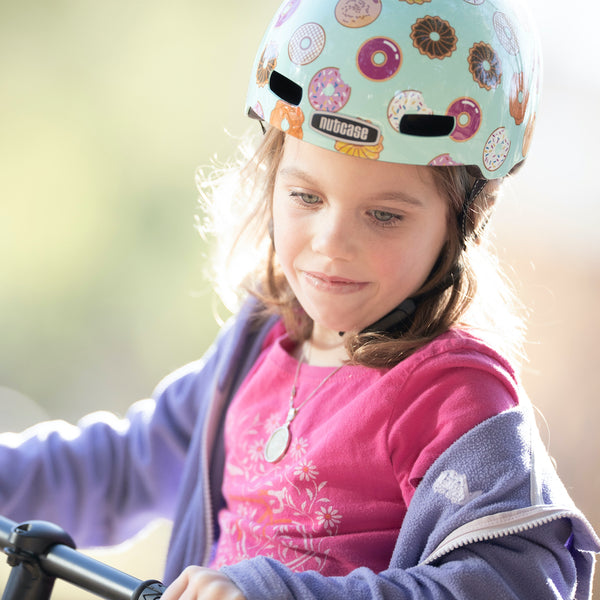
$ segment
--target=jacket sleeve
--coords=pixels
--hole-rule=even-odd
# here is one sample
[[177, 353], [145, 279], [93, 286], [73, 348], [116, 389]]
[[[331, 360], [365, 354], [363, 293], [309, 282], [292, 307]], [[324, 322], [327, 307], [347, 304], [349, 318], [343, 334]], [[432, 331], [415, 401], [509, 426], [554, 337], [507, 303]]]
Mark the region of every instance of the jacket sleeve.
[[407, 511], [388, 570], [377, 574], [362, 567], [343, 577], [325, 577], [314, 572], [294, 573], [270, 558], [255, 558], [222, 569], [244, 592], [248, 600], [278, 598], [338, 599], [451, 600], [479, 600], [483, 598], [521, 600], [590, 599], [594, 554], [600, 550], [598, 537], [575, 506], [561, 483], [543, 446], [524, 399], [523, 405], [486, 420], [461, 437], [433, 463], [418, 486]]
[[121, 542], [137, 532], [155, 517], [172, 517], [183, 466], [193, 429], [201, 414], [208, 393], [201, 392], [211, 386], [215, 364], [219, 358], [221, 339], [207, 353], [203, 359], [175, 373], [161, 384], [152, 398], [135, 403], [122, 420], [106, 412], [93, 413], [80, 421], [77, 426], [60, 421], [47, 422], [31, 428], [20, 434], [0, 434], [0, 513], [16, 521], [42, 519], [55, 522], [69, 532], [80, 546], [110, 545]]
[[560, 520], [523, 534], [508, 536], [495, 541], [476, 543], [450, 553], [436, 565], [420, 565], [405, 569], [393, 568], [377, 574], [362, 567], [343, 577], [326, 577], [314, 572], [294, 573], [279, 563], [269, 558], [256, 558], [222, 569], [239, 587], [248, 600], [291, 600], [299, 597], [308, 600], [371, 600], [383, 598], [391, 600], [480, 600], [485, 597], [500, 600], [557, 600], [585, 596], [575, 595], [577, 584], [576, 566], [570, 553], [564, 548], [566, 524]]

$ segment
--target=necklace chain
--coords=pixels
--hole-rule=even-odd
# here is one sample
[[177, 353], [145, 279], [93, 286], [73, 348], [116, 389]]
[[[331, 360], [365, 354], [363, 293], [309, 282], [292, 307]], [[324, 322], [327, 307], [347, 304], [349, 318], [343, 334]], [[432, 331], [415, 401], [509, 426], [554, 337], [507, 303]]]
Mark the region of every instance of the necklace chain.
[[298, 413], [301, 408], [312, 398], [325, 383], [343, 367], [343, 365], [339, 366], [327, 375], [310, 393], [306, 398], [299, 406], [294, 408], [293, 403], [297, 393], [297, 384], [300, 370], [305, 361], [304, 357], [304, 353], [301, 353], [299, 360], [290, 394], [289, 402], [290, 406], [290, 412], [294, 411], [294, 417]]
[[340, 365], [328, 374], [310, 393], [299, 406], [294, 407], [294, 401], [297, 394], [298, 380], [301, 367], [305, 363], [304, 352], [302, 351], [299, 358], [289, 398], [289, 410], [284, 424], [276, 428], [271, 434], [265, 446], [264, 451], [265, 459], [269, 462], [277, 462], [286, 454], [291, 440], [290, 425], [300, 410], [344, 365]]

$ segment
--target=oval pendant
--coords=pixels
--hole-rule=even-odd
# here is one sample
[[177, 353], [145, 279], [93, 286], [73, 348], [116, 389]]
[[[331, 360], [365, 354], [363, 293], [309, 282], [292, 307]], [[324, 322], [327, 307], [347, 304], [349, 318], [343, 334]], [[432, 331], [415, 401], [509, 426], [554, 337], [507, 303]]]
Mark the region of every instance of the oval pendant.
[[267, 462], [273, 463], [279, 461], [285, 454], [289, 446], [291, 437], [288, 424], [286, 424], [274, 430], [270, 436], [264, 448], [264, 457]]

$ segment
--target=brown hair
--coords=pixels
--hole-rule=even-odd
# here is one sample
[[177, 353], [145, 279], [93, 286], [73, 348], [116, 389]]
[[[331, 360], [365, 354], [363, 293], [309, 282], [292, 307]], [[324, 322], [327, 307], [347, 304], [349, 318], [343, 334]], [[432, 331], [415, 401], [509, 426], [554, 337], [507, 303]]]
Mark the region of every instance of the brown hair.
[[[439, 335], [456, 326], [474, 330], [482, 337], [494, 336], [494, 345], [513, 359], [522, 357], [523, 322], [519, 316], [511, 289], [501, 272], [490, 246], [487, 224], [501, 187], [498, 181], [489, 182], [468, 209], [462, 235], [460, 217], [464, 202], [478, 175], [477, 169], [461, 166], [431, 167], [436, 183], [449, 202], [448, 239], [431, 274], [416, 294], [424, 297], [419, 301], [408, 330], [399, 336], [379, 333], [347, 333], [344, 339], [351, 363], [378, 368], [393, 366]], [[297, 341], [309, 339], [312, 329], [312, 320], [301, 308], [279, 266], [271, 238], [272, 221], [271, 213], [274, 182], [283, 149], [285, 134], [275, 128], [269, 128], [254, 154], [237, 173], [236, 183], [227, 194], [236, 205], [231, 212], [237, 216], [237, 231], [227, 245], [228, 250], [216, 276], [231, 273], [236, 256], [246, 255], [250, 246], [254, 248], [256, 259], [244, 271], [240, 288], [260, 299], [266, 312], [280, 314], [291, 338]], [[223, 215], [223, 192], [216, 197], [204, 196], [213, 218], [207, 222], [214, 225], [215, 213]], [[219, 242], [223, 242], [223, 227], [217, 234]], [[445, 289], [442, 283], [450, 277], [451, 285]], [[209, 184], [214, 191], [214, 181]]]

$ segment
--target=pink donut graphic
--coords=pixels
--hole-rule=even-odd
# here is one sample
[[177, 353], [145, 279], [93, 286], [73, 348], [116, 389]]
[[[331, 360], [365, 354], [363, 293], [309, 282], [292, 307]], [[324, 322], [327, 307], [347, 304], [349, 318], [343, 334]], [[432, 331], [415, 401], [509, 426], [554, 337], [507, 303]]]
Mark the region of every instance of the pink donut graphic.
[[463, 164], [454, 160], [448, 153], [444, 153], [437, 156], [431, 160], [428, 164], [430, 166], [459, 166]]
[[477, 132], [481, 124], [481, 110], [477, 102], [471, 98], [464, 97], [456, 100], [448, 107], [446, 114], [455, 118], [456, 125], [450, 135], [453, 140], [459, 142], [463, 142], [472, 138]]
[[301, 2], [301, 0], [289, 0], [285, 5], [281, 7], [277, 20], [274, 27], [279, 27], [287, 21], [297, 9]]
[[299, 65], [305, 65], [315, 60], [321, 53], [325, 44], [325, 33], [323, 29], [319, 24], [311, 22], [312, 23], [306, 23], [298, 28], [291, 37], [288, 47], [288, 53], [291, 61]]
[[357, 57], [357, 66], [362, 75], [373, 81], [384, 81], [390, 79], [399, 71], [402, 61], [402, 56], [401, 51], [397, 43], [389, 38], [383, 37], [374, 37], [363, 43], [358, 52]]
[[262, 120], [264, 120], [265, 116], [264, 114], [264, 110], [261, 103], [257, 101], [252, 108], [252, 109], [257, 116]]
[[313, 108], [320, 111], [337, 112], [347, 103], [350, 96], [351, 88], [343, 80], [340, 75], [339, 69], [334, 67], [328, 67], [317, 72], [313, 77], [309, 85], [308, 94], [309, 101]]

